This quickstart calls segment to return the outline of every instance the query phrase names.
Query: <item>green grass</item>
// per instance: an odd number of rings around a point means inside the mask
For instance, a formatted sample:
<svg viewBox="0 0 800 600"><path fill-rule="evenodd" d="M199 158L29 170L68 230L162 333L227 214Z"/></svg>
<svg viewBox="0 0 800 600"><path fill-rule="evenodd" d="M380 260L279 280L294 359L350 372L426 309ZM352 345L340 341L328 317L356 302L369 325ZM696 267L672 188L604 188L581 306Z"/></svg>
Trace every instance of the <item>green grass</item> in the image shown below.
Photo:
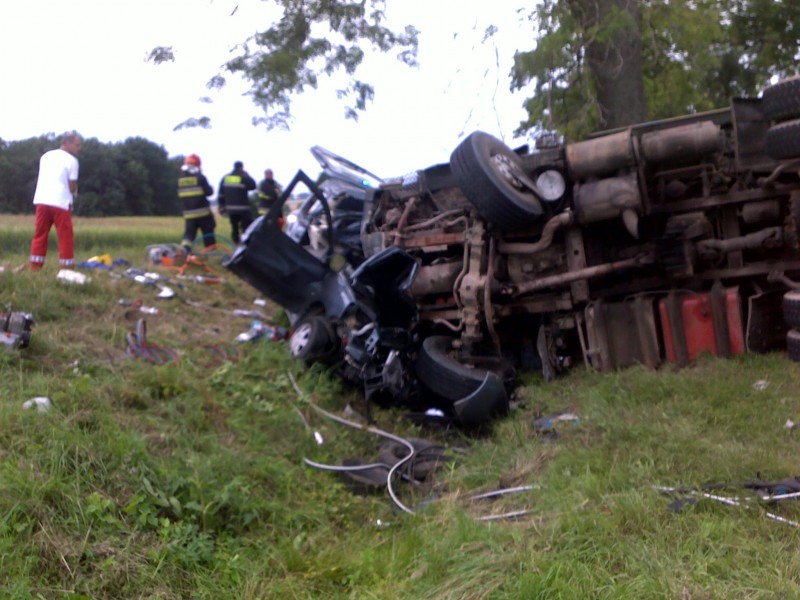
<svg viewBox="0 0 800 600"><path fill-rule="evenodd" d="M458 459L426 489L414 491L397 484L403 502L418 509L413 516L397 511L387 495L356 496L335 475L303 466L303 457L330 464L350 456L373 458L381 439L324 419L308 407L307 400L338 413L358 396L321 370L305 371L290 359L283 343L266 342L244 345L238 362L213 361L203 345L229 342L250 323L227 315L221 308L251 308L255 292L231 276L218 287L183 281L182 300L155 301L152 289L105 272L94 272L87 286L65 287L55 281L55 252L41 273L15 269L26 261L30 230L4 218L0 230L3 245L16 234L20 245L0 257L0 302L34 314L37 322L29 349L0 353L0 598L544 598L800 598L800 554L795 551L800 530L766 518L766 510L800 522L800 505L790 502L770 507L736 508L704 500L676 514L652 487L795 477L800 439L783 425L800 414L800 370L782 354L721 360L705 356L686 369L633 369L605 375L576 368L571 375L547 385L535 374L525 374L518 392L523 404L482 436L422 431L408 424L399 410L372 409L377 427L402 435L424 436L444 442ZM175 241L182 223L140 220L76 222L79 261L99 252L125 257L141 267L144 245ZM179 363L157 367L126 356L126 336L139 316L117 302L138 297L164 314L147 318L149 340L179 352ZM555 441L538 436L531 421L538 414L573 411L581 421L563 424ZM518 485L537 485L533 491L480 502L464 500L469 494ZM48 414L22 410L22 402L40 394L52 398L53 408ZM475 518L525 508L532 512L517 521L480 522ZM319 429L326 442L318 447L310 433ZM295 393L289 374L296 378L303 397ZM766 390L752 388L757 380L767 380Z"/></svg>

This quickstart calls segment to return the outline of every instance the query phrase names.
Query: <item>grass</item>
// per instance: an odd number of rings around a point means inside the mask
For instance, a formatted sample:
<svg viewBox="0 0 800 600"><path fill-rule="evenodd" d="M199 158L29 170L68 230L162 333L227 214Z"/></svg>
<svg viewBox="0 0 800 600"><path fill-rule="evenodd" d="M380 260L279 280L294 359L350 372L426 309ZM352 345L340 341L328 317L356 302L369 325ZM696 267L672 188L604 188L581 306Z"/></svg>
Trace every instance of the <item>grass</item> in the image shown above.
<svg viewBox="0 0 800 600"><path fill-rule="evenodd" d="M800 522L800 506L792 502L738 508L703 500L674 514L653 487L785 478L797 475L798 437L783 425L800 413L800 370L781 353L724 360L705 356L688 368L632 369L605 375L578 368L569 376L547 385L535 374L525 374L518 392L522 405L483 436L417 429L397 410L373 409L376 426L397 434L433 438L447 445L457 462L438 472L432 485L415 491L398 483L398 494L417 514L400 513L385 494L358 497L333 474L303 466L303 457L330 464L350 456L375 458L379 438L326 420L308 407L308 400L337 413L359 397L321 369L304 370L290 359L283 343L262 341L241 346L239 361L223 361L203 348L208 344L226 344L249 326L248 319L229 316L225 309L253 307L254 291L232 276L216 287L176 279L173 273L142 262L144 245L177 241L181 219L77 220L78 261L105 252L171 277L181 298L156 301L153 289L118 276L123 270L93 272L86 286L62 286L55 279L57 253L53 247L43 273L24 271L33 218L2 218L0 301L37 317L31 346L19 351L0 351L0 596L14 598L542 598L800 598L800 555L795 551L800 529L766 518L766 511ZM148 340L178 352L180 362L157 366L128 357L125 337L142 315L147 317ZM532 424L534 416L565 411L578 414L580 421L561 423L557 439L542 438ZM469 494L519 485L535 485L534 490L485 501L466 501ZM532 512L516 521L481 522L475 518L525 508ZM23 401L41 394L54 402L48 413L22 410ZM121 298L158 306L163 314L149 317L118 303ZM314 443L313 429L323 434L324 445ZM762 391L752 385L761 379L769 383ZM303 391L298 397L289 374Z"/></svg>

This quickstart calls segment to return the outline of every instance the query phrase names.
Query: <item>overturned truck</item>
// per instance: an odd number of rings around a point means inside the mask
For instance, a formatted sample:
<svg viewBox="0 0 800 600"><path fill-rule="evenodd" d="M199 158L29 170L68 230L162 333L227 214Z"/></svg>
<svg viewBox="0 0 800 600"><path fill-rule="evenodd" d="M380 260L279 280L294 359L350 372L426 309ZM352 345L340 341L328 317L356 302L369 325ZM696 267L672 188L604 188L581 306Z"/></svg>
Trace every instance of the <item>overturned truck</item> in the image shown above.
<svg viewBox="0 0 800 600"><path fill-rule="evenodd" d="M306 182L322 204L311 247L287 239L275 226L280 206L254 225L228 267L285 307L294 320L293 352L302 359L337 363L345 379L362 384L368 399L442 407L465 425L480 424L506 408L515 369L540 369L547 379L579 362L604 371L640 363L655 368L665 360L685 364L704 351L723 356L788 347L790 357L800 360L800 294L791 291L800 275L800 78L794 77L765 88L761 98L734 99L727 108L600 133L569 145L545 138L534 148L512 149L488 134L475 131L454 150L449 161L356 192L363 205L360 252L343 269L331 270L328 259L336 253L335 198L330 198L302 173L291 183ZM342 160L338 167L358 181L358 167Z"/></svg>

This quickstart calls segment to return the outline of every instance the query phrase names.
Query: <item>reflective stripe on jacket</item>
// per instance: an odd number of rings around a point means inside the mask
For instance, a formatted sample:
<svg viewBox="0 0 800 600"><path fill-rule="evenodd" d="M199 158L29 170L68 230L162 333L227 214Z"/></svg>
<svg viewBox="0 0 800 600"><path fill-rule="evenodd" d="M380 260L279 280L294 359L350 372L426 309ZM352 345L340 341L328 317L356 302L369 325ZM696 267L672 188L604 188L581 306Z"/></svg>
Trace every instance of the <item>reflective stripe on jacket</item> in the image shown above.
<svg viewBox="0 0 800 600"><path fill-rule="evenodd" d="M196 175L183 176L178 179L178 195L182 202L183 214L184 218L188 219L204 217L211 214L210 206L206 197L212 193L212 191L205 178L201 173Z"/></svg>
<svg viewBox="0 0 800 600"><path fill-rule="evenodd" d="M224 177L221 181L218 196L218 201L220 208L224 208L229 213L233 214L250 213L251 209L248 197L248 191L256 188L256 182L246 173L242 172L232 172Z"/></svg>

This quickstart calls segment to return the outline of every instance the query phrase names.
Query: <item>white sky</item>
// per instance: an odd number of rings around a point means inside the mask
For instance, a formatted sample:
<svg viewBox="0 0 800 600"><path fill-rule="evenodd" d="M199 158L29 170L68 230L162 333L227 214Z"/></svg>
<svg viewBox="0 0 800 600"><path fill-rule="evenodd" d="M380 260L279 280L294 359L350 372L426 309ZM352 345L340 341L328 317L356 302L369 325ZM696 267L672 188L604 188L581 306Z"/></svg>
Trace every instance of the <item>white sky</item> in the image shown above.
<svg viewBox="0 0 800 600"><path fill-rule="evenodd" d="M320 87L292 100L294 118L289 133L252 125L251 119L260 112L243 94L243 83L232 81L220 92L207 90L205 84L229 56L229 49L258 30L266 29L274 12L273 2L258 0L5 0L0 8L0 138L11 141L74 129L103 142L115 142L139 135L165 147L170 155L196 153L202 157L204 171L214 188L236 160L243 160L246 169L258 180L267 166L273 168L277 180L286 185L299 167L313 177L320 171L308 148L318 143L385 178L446 161L462 137L479 128L503 139L513 147L526 141L513 138L513 131L525 115L521 105L526 94L509 92L509 76L514 50L533 47L532 24L521 22L516 10L522 0L388 0L387 16L392 27L413 24L420 32L418 69L407 68L391 54L371 56L358 75L375 86L376 98L357 122L344 118L344 104L335 97L336 86L323 80ZM174 47L176 62L156 65L143 61L149 50L158 45ZM209 115L213 128L172 130L186 118ZM485 44L481 41L488 24L495 24L501 32ZM213 105L199 102L204 95L214 99Z"/></svg>

